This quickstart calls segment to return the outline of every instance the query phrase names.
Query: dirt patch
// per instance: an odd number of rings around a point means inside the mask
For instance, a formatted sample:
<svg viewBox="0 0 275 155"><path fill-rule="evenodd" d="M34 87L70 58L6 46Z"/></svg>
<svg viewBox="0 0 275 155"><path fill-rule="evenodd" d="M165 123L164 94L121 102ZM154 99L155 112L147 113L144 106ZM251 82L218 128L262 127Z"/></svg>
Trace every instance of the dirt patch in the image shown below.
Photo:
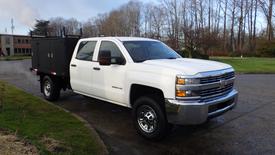
<svg viewBox="0 0 275 155"><path fill-rule="evenodd" d="M0 154L3 155L19 155L17 154L24 155L37 155L39 154L38 150L34 146L27 142L19 139L13 134L8 133L6 132L0 131Z"/></svg>
<svg viewBox="0 0 275 155"><path fill-rule="evenodd" d="M54 153L59 153L67 151L70 148L64 147L64 145L62 143L52 138L46 137L47 136L43 137L42 141L41 141L45 146L48 151Z"/></svg>

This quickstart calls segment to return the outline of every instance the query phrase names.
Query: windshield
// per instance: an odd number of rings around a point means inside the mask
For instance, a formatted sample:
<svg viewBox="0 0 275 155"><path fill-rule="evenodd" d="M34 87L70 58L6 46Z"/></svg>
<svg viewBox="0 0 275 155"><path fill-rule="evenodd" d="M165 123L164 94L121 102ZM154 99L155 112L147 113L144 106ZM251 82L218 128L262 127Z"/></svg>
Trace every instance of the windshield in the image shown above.
<svg viewBox="0 0 275 155"><path fill-rule="evenodd" d="M142 62L147 60L162 59L176 59L181 57L173 50L164 44L164 43L156 41L126 41L122 43L124 44L124 45L127 50L132 58L134 62Z"/></svg>

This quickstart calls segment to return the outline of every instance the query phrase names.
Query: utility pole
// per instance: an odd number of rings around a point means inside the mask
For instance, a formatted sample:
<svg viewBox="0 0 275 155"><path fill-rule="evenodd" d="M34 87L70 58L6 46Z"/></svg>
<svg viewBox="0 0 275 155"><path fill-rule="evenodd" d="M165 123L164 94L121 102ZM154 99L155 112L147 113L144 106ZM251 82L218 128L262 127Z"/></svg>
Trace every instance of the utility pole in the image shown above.
<svg viewBox="0 0 275 155"><path fill-rule="evenodd" d="M14 34L14 29L15 29L13 17L11 20L11 33Z"/></svg>

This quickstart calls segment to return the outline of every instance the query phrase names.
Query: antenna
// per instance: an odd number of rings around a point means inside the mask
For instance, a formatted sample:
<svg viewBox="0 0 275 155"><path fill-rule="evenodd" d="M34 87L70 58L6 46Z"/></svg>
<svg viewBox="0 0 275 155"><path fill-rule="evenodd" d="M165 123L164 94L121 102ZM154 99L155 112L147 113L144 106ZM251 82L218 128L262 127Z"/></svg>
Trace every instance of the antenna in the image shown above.
<svg viewBox="0 0 275 155"><path fill-rule="evenodd" d="M15 26L14 25L14 21L12 17L11 22L11 29L12 35L14 32Z"/></svg>

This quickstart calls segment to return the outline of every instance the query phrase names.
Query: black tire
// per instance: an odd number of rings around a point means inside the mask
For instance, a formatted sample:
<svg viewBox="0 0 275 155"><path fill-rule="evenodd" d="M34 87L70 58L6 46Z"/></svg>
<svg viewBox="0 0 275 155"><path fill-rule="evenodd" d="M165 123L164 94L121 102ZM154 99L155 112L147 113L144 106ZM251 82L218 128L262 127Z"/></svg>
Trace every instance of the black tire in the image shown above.
<svg viewBox="0 0 275 155"><path fill-rule="evenodd" d="M152 140L154 141L163 139L166 135L169 127L169 125L166 118L163 107L160 106L157 101L154 97L150 97L145 96L138 98L135 102L133 108L133 117L134 125L140 135L147 139Z"/></svg>
<svg viewBox="0 0 275 155"><path fill-rule="evenodd" d="M42 85L42 91L45 99L49 101L54 101L58 99L60 95L60 90L61 90L59 86L58 82L52 79L48 76L45 76L43 79L42 83L41 87Z"/></svg>

